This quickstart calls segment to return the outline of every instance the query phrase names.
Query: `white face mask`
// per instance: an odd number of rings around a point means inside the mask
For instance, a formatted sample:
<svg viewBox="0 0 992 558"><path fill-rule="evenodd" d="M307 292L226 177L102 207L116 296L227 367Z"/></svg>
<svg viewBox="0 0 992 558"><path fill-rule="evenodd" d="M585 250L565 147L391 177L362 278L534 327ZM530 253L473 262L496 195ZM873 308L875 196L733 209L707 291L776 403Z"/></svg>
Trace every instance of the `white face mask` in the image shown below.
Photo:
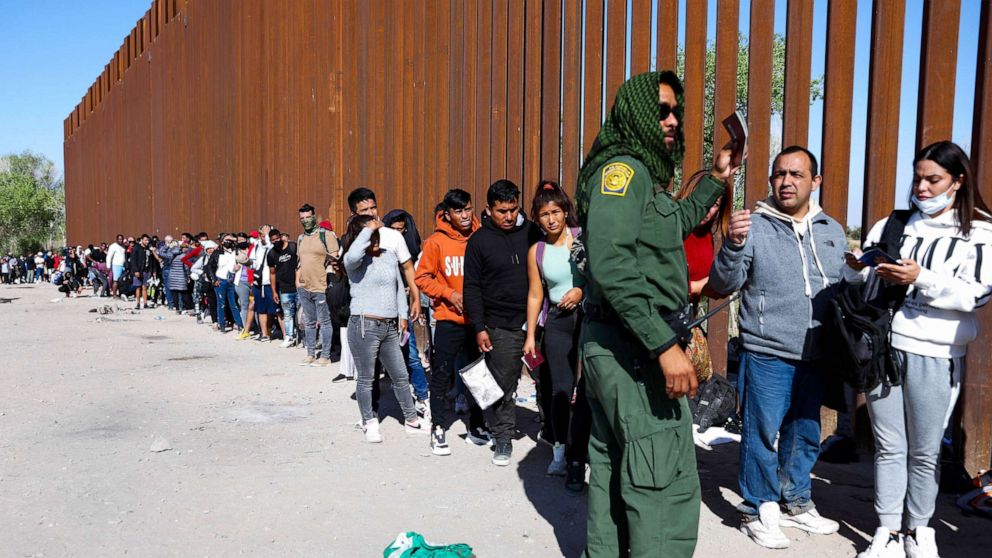
<svg viewBox="0 0 992 558"><path fill-rule="evenodd" d="M941 194L925 200L920 199L913 194L912 201L920 211L928 215L933 215L942 211L951 205L954 200L954 195L948 191Z"/></svg>

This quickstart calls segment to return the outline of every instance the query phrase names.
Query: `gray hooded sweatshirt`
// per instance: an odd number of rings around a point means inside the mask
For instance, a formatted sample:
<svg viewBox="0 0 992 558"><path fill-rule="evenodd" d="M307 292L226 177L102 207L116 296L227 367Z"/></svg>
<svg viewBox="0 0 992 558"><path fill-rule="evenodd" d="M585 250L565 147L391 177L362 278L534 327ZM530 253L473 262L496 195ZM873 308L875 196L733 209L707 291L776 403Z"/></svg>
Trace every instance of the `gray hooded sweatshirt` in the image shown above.
<svg viewBox="0 0 992 558"><path fill-rule="evenodd" d="M746 242L741 247L726 240L717 254L710 272L709 285L718 292L727 293L741 290L740 331L742 346L747 350L786 359L808 361L824 356L825 348L821 339L821 322L841 276L847 244L843 229L839 223L825 214L815 202L811 201L809 211L803 220L797 221L777 209L771 197L766 202L759 202L752 216L752 225Z"/></svg>

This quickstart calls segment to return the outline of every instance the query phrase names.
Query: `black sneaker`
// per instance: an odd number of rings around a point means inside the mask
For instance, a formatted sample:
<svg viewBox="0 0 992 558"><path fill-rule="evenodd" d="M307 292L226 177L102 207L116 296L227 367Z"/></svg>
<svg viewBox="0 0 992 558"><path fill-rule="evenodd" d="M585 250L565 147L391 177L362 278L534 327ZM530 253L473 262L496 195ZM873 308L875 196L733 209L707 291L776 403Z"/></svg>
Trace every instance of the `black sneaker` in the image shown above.
<svg viewBox="0 0 992 558"><path fill-rule="evenodd" d="M351 378L343 374L339 374L332 379L332 383L342 383L347 381L353 378Z"/></svg>
<svg viewBox="0 0 992 558"><path fill-rule="evenodd" d="M446 432L441 425L436 425L431 434L431 450L434 455L445 456L452 454L450 448L446 440Z"/></svg>
<svg viewBox="0 0 992 558"><path fill-rule="evenodd" d="M512 452L512 443L510 440L498 441L495 442L495 450L492 459L492 464L499 466L508 466L510 463L510 459Z"/></svg>
<svg viewBox="0 0 992 558"><path fill-rule="evenodd" d="M566 470L566 474L565 487L568 492L575 494L581 494L585 488L585 464L580 462L568 462Z"/></svg>

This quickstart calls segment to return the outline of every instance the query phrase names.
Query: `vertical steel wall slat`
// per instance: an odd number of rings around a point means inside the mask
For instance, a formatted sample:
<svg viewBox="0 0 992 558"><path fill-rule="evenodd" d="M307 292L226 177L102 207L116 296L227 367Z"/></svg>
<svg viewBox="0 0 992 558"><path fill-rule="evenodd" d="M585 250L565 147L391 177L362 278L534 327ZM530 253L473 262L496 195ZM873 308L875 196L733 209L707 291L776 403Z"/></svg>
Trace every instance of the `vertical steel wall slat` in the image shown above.
<svg viewBox="0 0 992 558"><path fill-rule="evenodd" d="M750 12L748 85L747 108L749 135L749 159L746 169L744 206L750 209L756 201L766 198L768 190L768 163L770 156L771 120L771 109L775 0L751 0Z"/></svg>
<svg viewBox="0 0 992 558"><path fill-rule="evenodd" d="M824 211L846 226L849 190L848 185L850 165L850 148L852 132L853 88L857 18L857 2L853 0L834 0L828 6L828 24L831 34L826 46L826 63L823 112L829 116L830 125L822 127L822 141L820 202Z"/></svg>
<svg viewBox="0 0 992 558"><path fill-rule="evenodd" d="M958 37L961 8L961 0L940 0L923 3L923 30L921 52L916 138L916 151L933 142L951 138L953 129Z"/></svg>

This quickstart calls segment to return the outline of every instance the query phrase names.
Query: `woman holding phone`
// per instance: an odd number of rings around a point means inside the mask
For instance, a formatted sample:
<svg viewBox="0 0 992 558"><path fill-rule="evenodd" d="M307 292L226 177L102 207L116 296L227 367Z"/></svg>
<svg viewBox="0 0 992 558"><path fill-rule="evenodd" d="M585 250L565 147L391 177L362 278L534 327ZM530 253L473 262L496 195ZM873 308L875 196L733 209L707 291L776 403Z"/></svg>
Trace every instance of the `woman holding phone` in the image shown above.
<svg viewBox="0 0 992 558"><path fill-rule="evenodd" d="M915 207L906 224L899 252L901 258L893 263L874 258L866 264L860 253L846 255L845 279L908 287L905 299L892 318L890 342L895 364L902 378L899 386L883 383L868 393L868 406L875 442L875 508L880 524L868 549L859 554L859 558L882 558L893 556L916 558L936 558L938 554L934 531L928 524L934 512L938 486L938 461L942 437L958 396L969 343L979 335L975 310L988 302L992 288L992 258L987 249L992 245L992 217L975 183L973 166L965 153L953 142L943 141L927 146L915 156L911 201ZM865 251L879 243L887 218L873 225L865 241Z"/></svg>

